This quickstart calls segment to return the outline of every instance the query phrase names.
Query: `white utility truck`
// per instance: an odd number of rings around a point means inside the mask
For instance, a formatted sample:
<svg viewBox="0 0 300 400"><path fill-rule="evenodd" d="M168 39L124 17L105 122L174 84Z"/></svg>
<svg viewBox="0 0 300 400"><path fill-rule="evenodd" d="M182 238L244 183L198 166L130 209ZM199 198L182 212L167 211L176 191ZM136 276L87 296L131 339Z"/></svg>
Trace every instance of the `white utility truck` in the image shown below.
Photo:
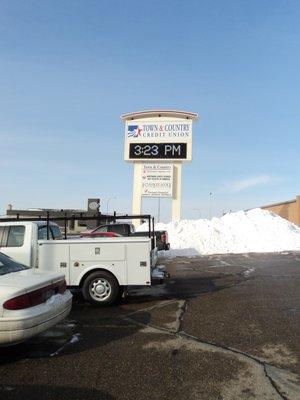
<svg viewBox="0 0 300 400"><path fill-rule="evenodd" d="M21 263L31 266L40 270L63 272L68 286L80 288L85 299L95 305L104 305L111 304L121 297L125 288L129 286L150 286L154 280L163 280L165 276L164 268L156 266L157 260L157 249L151 247L151 238L145 237L84 238L64 239L57 224L47 221L19 221L0 222L0 251Z"/></svg>

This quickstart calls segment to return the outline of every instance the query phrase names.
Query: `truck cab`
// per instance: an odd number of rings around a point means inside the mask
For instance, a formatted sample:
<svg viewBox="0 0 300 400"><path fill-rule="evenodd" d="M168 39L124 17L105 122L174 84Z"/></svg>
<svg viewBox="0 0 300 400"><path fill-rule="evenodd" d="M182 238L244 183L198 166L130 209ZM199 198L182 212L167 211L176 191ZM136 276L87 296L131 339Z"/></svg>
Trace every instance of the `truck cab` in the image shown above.
<svg viewBox="0 0 300 400"><path fill-rule="evenodd" d="M35 267L36 267L38 262L37 255L37 240L47 239L47 225L45 221L30 222L22 221L17 221L15 222L10 222L0 223L0 251L21 263ZM60 229L57 224L50 222L49 225L49 239L56 240L62 239L62 235Z"/></svg>

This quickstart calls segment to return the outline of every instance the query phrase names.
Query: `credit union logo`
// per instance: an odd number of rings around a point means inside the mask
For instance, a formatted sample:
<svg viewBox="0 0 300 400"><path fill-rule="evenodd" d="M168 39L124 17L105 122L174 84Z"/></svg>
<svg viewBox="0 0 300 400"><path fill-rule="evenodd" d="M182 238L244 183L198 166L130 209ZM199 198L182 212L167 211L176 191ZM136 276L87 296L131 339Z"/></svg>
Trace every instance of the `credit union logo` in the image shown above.
<svg viewBox="0 0 300 400"><path fill-rule="evenodd" d="M140 129L138 125L129 125L128 128L127 135L128 133L128 138L133 138L140 137L141 135L142 129Z"/></svg>
<svg viewBox="0 0 300 400"><path fill-rule="evenodd" d="M129 124L127 127L127 138L155 138L162 139L175 138L173 137L180 138L191 138L191 125L187 123L179 123L163 122L161 123L150 123L137 125Z"/></svg>

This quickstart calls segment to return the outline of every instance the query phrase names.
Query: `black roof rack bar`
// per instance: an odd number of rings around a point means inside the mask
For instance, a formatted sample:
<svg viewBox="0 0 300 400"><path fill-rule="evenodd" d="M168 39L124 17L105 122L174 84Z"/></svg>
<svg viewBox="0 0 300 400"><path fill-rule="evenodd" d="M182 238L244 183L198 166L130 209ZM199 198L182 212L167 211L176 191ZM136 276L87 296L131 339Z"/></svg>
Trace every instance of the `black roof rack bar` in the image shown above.
<svg viewBox="0 0 300 400"><path fill-rule="evenodd" d="M132 215L127 214L123 215L106 215L98 214L100 215L82 216L77 216L74 214L67 216L66 215L62 216L51 216L48 211L46 215L40 215L36 217L21 217L17 214L16 217L0 218L0 222L9 222L20 221L31 222L44 220L55 221L63 221L67 218L67 221L74 220L81 220L85 221L90 220L109 220L111 221L125 219L147 219L152 218L150 214ZM49 213L49 217L47 214Z"/></svg>

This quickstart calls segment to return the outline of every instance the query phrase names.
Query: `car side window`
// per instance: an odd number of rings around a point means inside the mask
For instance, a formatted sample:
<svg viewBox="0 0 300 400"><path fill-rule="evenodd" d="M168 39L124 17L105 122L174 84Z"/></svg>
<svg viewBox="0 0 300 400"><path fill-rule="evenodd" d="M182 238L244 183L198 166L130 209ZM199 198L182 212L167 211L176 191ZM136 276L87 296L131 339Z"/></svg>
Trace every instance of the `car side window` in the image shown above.
<svg viewBox="0 0 300 400"><path fill-rule="evenodd" d="M6 246L5 245L2 247L20 247L23 245L24 241L25 230L25 226L10 226L9 229Z"/></svg>
<svg viewBox="0 0 300 400"><path fill-rule="evenodd" d="M108 230L109 232L113 232L121 235L123 234L123 225L111 225Z"/></svg>
<svg viewBox="0 0 300 400"><path fill-rule="evenodd" d="M97 232L108 232L108 227L106 226L101 226L103 227L99 227L96 231Z"/></svg>

